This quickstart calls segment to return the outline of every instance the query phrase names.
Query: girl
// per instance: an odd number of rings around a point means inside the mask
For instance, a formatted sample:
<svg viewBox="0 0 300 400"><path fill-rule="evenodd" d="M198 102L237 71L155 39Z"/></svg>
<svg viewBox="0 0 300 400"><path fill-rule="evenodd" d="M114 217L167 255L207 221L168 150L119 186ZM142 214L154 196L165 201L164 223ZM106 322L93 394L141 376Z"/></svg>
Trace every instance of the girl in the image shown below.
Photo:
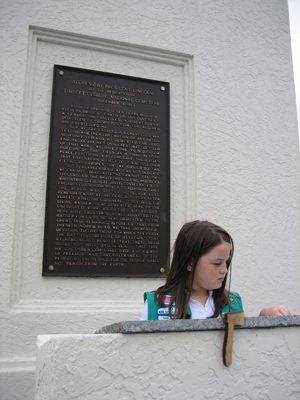
<svg viewBox="0 0 300 400"><path fill-rule="evenodd" d="M217 318L223 313L243 311L242 301L238 293L230 292L225 289L227 278L227 273L231 264L234 246L231 236L222 228L207 221L194 221L183 225L176 239L172 263L167 266L169 270L165 284L153 292L145 292L144 297L145 304L141 320L191 319ZM261 311L260 316L281 315L290 315L289 310L282 306L269 307Z"/></svg>

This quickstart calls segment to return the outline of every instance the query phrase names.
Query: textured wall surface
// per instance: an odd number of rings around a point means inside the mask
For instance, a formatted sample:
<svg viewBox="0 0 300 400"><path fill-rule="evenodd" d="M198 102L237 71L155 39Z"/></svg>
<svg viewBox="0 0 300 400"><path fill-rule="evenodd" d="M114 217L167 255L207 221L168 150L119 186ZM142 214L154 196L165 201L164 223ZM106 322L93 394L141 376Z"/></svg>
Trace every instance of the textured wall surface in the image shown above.
<svg viewBox="0 0 300 400"><path fill-rule="evenodd" d="M195 332L143 334L71 335L43 336L38 337L36 400L58 400L71 399L86 400L109 399L231 399L248 400L266 399L279 400L286 399L297 400L300 394L300 367L299 360L300 340L298 327L258 330L234 330L234 348L232 365L227 368L222 363L222 344L224 331L218 332L209 331Z"/></svg>
<svg viewBox="0 0 300 400"><path fill-rule="evenodd" d="M246 312L256 316L265 305L285 304L293 314L300 314L299 280L300 246L300 166L287 5L285 0L214 0L148 0L72 1L2 0L0 5L1 57L1 227L0 248L1 254L0 399L32 399L34 394L35 341L38 334L89 333L100 326L122 320L139 319L143 306L143 291L154 289L161 284L161 280L58 278L41 278L42 263L46 175L53 63L171 81L171 237L173 241L183 222L192 218L209 219L228 229L235 241L232 288L241 294ZM270 346L277 346L275 339L270 341Z"/></svg>

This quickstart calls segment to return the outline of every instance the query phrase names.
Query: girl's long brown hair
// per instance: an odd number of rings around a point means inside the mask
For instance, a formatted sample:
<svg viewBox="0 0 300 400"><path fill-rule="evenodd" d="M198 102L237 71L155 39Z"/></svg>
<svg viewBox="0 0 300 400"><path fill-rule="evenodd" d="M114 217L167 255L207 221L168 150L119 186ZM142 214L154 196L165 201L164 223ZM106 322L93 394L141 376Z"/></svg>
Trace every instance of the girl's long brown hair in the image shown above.
<svg viewBox="0 0 300 400"><path fill-rule="evenodd" d="M171 312L172 304L176 303L176 312L174 316L175 319L189 319L188 306L197 262L201 256L207 253L214 247L222 242L230 243L231 249L227 264L228 272L230 267L234 249L232 237L222 228L208 221L193 221L183 225L175 241L174 252L171 264L169 259L167 265L168 274L166 279L166 283L157 290L155 294L155 299L160 306L164 308L164 296L170 292L172 293L172 298L169 305L169 314L171 319ZM216 318L228 302L228 293L225 289L228 274L227 273L221 287L213 291L213 297L215 305L215 312L211 318ZM193 265L193 269L190 273L187 268L189 265Z"/></svg>

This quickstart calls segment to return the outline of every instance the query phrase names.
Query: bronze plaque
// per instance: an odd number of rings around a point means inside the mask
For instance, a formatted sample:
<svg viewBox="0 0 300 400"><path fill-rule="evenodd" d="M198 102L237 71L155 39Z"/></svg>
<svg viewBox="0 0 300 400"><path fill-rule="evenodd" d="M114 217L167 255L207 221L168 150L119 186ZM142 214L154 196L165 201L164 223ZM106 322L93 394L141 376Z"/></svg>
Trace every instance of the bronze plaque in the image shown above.
<svg viewBox="0 0 300 400"><path fill-rule="evenodd" d="M54 70L49 150L44 243L43 276L94 276L137 277L161 277L169 253L170 237L170 169L169 118L169 83L56 65Z"/></svg>

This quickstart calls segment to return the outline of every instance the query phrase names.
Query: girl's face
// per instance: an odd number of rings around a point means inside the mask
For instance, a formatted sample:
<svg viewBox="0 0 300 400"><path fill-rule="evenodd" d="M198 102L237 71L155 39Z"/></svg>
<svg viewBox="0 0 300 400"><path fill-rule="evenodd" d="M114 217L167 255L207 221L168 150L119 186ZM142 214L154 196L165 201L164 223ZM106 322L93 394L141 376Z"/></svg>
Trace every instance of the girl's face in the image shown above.
<svg viewBox="0 0 300 400"><path fill-rule="evenodd" d="M221 242L221 243L212 248L209 252L200 257L197 262L195 267L195 271L192 289L193 292L205 292L213 290L218 289L222 286L222 283L227 273L227 265L226 263L229 258L231 247L229 243L225 242ZM187 270L192 271L192 265L189 265Z"/></svg>

